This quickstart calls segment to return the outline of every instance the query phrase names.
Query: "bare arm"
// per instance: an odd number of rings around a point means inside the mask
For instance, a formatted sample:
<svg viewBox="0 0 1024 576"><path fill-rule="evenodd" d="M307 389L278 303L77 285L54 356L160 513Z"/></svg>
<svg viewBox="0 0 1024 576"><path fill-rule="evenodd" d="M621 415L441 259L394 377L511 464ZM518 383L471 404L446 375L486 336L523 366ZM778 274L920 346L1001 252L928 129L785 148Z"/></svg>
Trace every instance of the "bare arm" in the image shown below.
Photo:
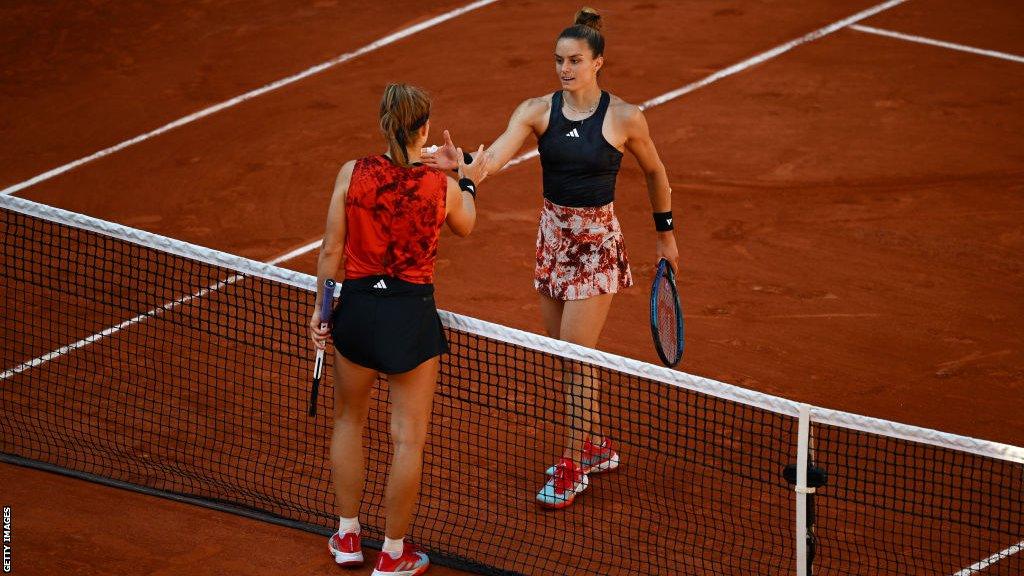
<svg viewBox="0 0 1024 576"><path fill-rule="evenodd" d="M513 113L506 129L489 147L489 155L487 168L489 173L495 173L505 166L521 148L529 136L535 132L535 128L551 105L542 98L531 98L521 103Z"/></svg>
<svg viewBox="0 0 1024 576"><path fill-rule="evenodd" d="M447 212L446 222L450 230L459 237L469 236L475 225L476 217L475 200L470 193L462 191L458 183L452 177L447 177L447 200L446 204Z"/></svg>
<svg viewBox="0 0 1024 576"><path fill-rule="evenodd" d="M453 233L461 237L467 236L475 226L476 216L475 198L476 188L476 183L483 180L487 174L487 168L490 152L486 152L481 144L474 157L484 160L467 165L463 161L461 149L457 149L458 157L458 169L460 178L467 178L472 182L466 184L472 187L472 192L461 188L460 184L450 177L447 178L446 222Z"/></svg>
<svg viewBox="0 0 1024 576"><path fill-rule="evenodd" d="M672 208L671 190L665 167L661 161L649 132L646 120L641 110L637 107L630 106L625 115L626 138L625 146L636 158L645 176L652 212L669 212ZM667 258L675 269L678 258L678 251L673 231L658 232L657 249L657 258Z"/></svg>
<svg viewBox="0 0 1024 576"><path fill-rule="evenodd" d="M346 234L345 205L348 189L355 161L350 161L343 165L337 177L328 211L325 230L317 265L317 291L316 302L310 322L310 332L315 345L319 348L324 348L330 331L320 329L320 312L325 280L331 278L338 280L338 275L343 258Z"/></svg>
<svg viewBox="0 0 1024 576"><path fill-rule="evenodd" d="M495 173L505 166L522 146L531 133L539 133L551 104L544 98L532 98L521 103L513 113L506 129L492 144L488 149L485 168L487 173ZM456 153L457 148L453 142L447 129L443 133L444 144L435 150L428 148L421 149L421 161L430 166L444 170L454 169L462 155ZM474 161L478 155L473 155Z"/></svg>

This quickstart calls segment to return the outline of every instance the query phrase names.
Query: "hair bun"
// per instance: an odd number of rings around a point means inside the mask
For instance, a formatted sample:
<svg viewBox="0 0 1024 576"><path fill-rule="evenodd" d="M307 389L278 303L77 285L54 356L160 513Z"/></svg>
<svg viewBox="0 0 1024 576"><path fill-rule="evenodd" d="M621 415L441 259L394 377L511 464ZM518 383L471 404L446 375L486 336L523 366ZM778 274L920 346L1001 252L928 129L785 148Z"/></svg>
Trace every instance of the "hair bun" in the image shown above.
<svg viewBox="0 0 1024 576"><path fill-rule="evenodd" d="M576 13L574 25L590 27L596 30L600 31L602 26L601 16L597 11L589 7L584 7Z"/></svg>

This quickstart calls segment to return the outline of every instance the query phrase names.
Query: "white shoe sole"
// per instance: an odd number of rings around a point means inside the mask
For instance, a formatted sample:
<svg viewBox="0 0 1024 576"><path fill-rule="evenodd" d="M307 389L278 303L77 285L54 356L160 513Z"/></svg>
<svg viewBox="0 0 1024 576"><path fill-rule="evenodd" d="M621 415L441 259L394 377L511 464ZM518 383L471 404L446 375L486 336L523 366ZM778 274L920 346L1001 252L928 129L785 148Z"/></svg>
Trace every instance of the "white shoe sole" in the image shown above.
<svg viewBox="0 0 1024 576"><path fill-rule="evenodd" d="M589 468L584 472L587 474L594 472L601 472L613 470L619 466L619 457L618 453L615 453L612 458L604 461L600 464L594 467Z"/></svg>
<svg viewBox="0 0 1024 576"><path fill-rule="evenodd" d="M333 538L328 543L329 552L333 555L336 563L341 566L354 566L363 562L364 558L361 551L353 552L343 552L334 548L333 545Z"/></svg>
<svg viewBox="0 0 1024 576"><path fill-rule="evenodd" d="M364 561L362 552L348 553L332 550L331 550L336 563L340 565L353 565Z"/></svg>
<svg viewBox="0 0 1024 576"><path fill-rule="evenodd" d="M429 563L428 565L417 569L393 572L382 572L375 569L372 573L372 576L416 576L423 573L429 567Z"/></svg>

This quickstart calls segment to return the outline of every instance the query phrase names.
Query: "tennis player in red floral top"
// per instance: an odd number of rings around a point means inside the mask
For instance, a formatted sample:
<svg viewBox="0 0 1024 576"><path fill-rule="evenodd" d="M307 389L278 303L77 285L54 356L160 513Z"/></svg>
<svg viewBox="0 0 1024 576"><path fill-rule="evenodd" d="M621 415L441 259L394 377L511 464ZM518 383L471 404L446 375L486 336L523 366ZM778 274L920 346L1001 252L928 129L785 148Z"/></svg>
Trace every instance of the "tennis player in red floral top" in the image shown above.
<svg viewBox="0 0 1024 576"><path fill-rule="evenodd" d="M448 347L433 298L433 279L439 232L445 223L458 236L467 236L475 225L475 186L486 177L486 153L481 145L472 164L458 163L459 181L419 162L420 152L429 132L430 99L420 88L394 83L385 89L380 108L380 127L389 147L387 153L344 163L339 174L330 205L318 266L319 292L328 278L339 279L343 259L344 271L340 297L329 329L320 329L320 293L310 321L310 333L316 347L323 348L332 337L335 349L335 411L331 455L337 505L340 513L339 530L329 539L329 549L338 565L353 566L363 563L358 516L364 483L363 430L368 414L370 393L379 373L388 375L391 405L391 433L394 449L385 494L385 541L373 575L378 576L410 576L422 574L430 565L426 555L404 540L420 488L423 454L439 367L439 357Z"/></svg>

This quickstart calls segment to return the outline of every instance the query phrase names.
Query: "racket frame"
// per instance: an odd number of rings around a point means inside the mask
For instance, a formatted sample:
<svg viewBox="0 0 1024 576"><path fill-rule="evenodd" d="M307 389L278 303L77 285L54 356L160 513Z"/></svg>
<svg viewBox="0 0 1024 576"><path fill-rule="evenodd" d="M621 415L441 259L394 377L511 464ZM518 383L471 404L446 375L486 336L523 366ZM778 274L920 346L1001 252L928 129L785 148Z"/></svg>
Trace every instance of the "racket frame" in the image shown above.
<svg viewBox="0 0 1024 576"><path fill-rule="evenodd" d="M677 291L674 271L667 259L662 258L659 262L652 286L650 305L650 324L656 352L664 364L669 367L675 367L681 359L684 347L684 333L682 309ZM662 287L660 280L663 276L668 280L667 285L676 311L676 350L672 351L674 358L670 360L667 356L667 351L663 350L659 332L658 301Z"/></svg>

